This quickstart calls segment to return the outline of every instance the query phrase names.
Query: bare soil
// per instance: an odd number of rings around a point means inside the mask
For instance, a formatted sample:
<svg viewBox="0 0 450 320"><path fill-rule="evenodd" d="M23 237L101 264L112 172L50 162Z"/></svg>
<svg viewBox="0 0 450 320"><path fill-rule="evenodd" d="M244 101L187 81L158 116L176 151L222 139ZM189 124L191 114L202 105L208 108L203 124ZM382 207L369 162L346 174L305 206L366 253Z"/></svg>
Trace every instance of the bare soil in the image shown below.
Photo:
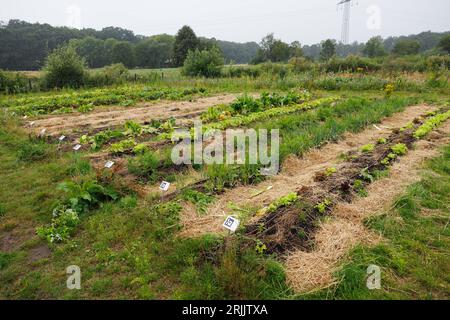
<svg viewBox="0 0 450 320"><path fill-rule="evenodd" d="M67 115L47 116L34 120L34 124L30 129L33 133L38 134L46 128L45 135L52 136L74 132L96 131L124 124L128 119L142 124L154 120L162 120L170 118L183 119L195 118L212 106L222 104L228 104L235 100L238 96L237 94L227 94L218 96L200 98L194 101L162 101L150 103L142 103L135 107L112 107L104 108L100 111L95 111L86 114L76 113ZM27 121L28 127L30 122Z"/></svg>

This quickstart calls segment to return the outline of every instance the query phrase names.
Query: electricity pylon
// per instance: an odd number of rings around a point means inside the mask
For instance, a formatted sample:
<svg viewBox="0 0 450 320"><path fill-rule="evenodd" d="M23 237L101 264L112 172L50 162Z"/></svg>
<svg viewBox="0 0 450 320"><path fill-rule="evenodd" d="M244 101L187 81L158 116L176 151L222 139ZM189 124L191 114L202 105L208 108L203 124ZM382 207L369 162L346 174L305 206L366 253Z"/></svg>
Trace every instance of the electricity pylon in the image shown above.
<svg viewBox="0 0 450 320"><path fill-rule="evenodd" d="M350 21L350 11L351 1L353 0L342 0L336 5L343 5L343 19L341 37L341 41L344 45L349 43Z"/></svg>

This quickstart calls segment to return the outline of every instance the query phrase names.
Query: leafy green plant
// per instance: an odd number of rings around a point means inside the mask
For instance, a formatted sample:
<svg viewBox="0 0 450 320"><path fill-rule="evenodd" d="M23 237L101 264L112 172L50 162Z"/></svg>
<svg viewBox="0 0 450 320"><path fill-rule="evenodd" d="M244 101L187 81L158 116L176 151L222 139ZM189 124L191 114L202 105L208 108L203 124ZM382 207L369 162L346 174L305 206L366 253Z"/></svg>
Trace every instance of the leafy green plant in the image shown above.
<svg viewBox="0 0 450 320"><path fill-rule="evenodd" d="M400 143L391 147L392 152L397 155L400 156L405 155L407 153L408 149L406 145L402 143Z"/></svg>
<svg viewBox="0 0 450 320"><path fill-rule="evenodd" d="M267 248L265 244L260 241L257 241L256 245L255 246L255 250L258 254L262 255L263 254L267 251Z"/></svg>
<svg viewBox="0 0 450 320"><path fill-rule="evenodd" d="M58 185L58 189L63 191L67 194L68 198L66 202L69 207L79 213L86 213L92 208L101 206L104 201L117 200L119 197L118 193L109 186L102 186L97 181L91 180L87 180L83 182L78 183L71 181L64 182Z"/></svg>
<svg viewBox="0 0 450 320"><path fill-rule="evenodd" d="M362 180L358 179L354 181L353 185L353 189L357 192L359 196L363 197L367 197L368 194L365 188L364 182Z"/></svg>
<svg viewBox="0 0 450 320"><path fill-rule="evenodd" d="M138 154L142 154L146 152L147 150L148 152L148 146L146 144L142 143L141 144L137 144L133 149L133 153Z"/></svg>
<svg viewBox="0 0 450 320"><path fill-rule="evenodd" d="M123 209L131 209L136 207L137 205L137 198L134 196L127 196L120 199L119 206Z"/></svg>
<svg viewBox="0 0 450 320"><path fill-rule="evenodd" d="M387 139L385 138L379 138L377 142L379 144L386 144L387 143Z"/></svg>
<svg viewBox="0 0 450 320"><path fill-rule="evenodd" d="M330 167L325 170L325 174L327 177L332 175L337 172L337 169L334 167Z"/></svg>
<svg viewBox="0 0 450 320"><path fill-rule="evenodd" d="M276 200L269 205L267 209L267 213L275 212L278 209L282 207L286 207L291 205L297 201L298 197L297 193L293 192Z"/></svg>
<svg viewBox="0 0 450 320"><path fill-rule="evenodd" d="M214 201L214 197L191 189L186 189L181 193L181 198L186 201L193 203L196 207L198 211L198 212L202 214L206 212L208 205Z"/></svg>
<svg viewBox="0 0 450 320"><path fill-rule="evenodd" d="M367 144L361 147L361 152L366 153L371 152L375 149L375 145L373 144Z"/></svg>
<svg viewBox="0 0 450 320"><path fill-rule="evenodd" d="M373 176L366 167L365 169L361 170L360 175L361 178L366 181L373 182L375 180Z"/></svg>
<svg viewBox="0 0 450 320"><path fill-rule="evenodd" d="M326 212L326 211L332 204L332 203L329 199L325 199L325 200L321 202L316 204L314 207L318 212L322 214Z"/></svg>
<svg viewBox="0 0 450 320"><path fill-rule="evenodd" d="M84 104L79 107L78 110L81 113L87 113L93 110L94 109L94 105L91 103L87 104Z"/></svg>
<svg viewBox="0 0 450 320"><path fill-rule="evenodd" d="M59 206L53 210L53 217L50 226L41 226L37 228L37 233L41 238L46 239L49 243L60 242L66 241L71 235L76 227L80 222L78 215L76 210L71 209L64 206Z"/></svg>
<svg viewBox="0 0 450 320"><path fill-rule="evenodd" d="M113 144L109 147L109 151L112 153L117 154L123 153L134 148L136 145L136 143L134 139L130 138L130 139L123 140L117 143Z"/></svg>
<svg viewBox="0 0 450 320"><path fill-rule="evenodd" d="M448 119L450 118L450 110L446 112L436 115L433 117L425 121L425 123L420 126L414 133L414 137L417 139L421 139L422 138L437 127Z"/></svg>
<svg viewBox="0 0 450 320"><path fill-rule="evenodd" d="M131 136L135 136L133 137L139 136L142 134L142 130L143 130L142 126L138 123L135 122L131 120L127 120L124 126L125 131L124 134L124 135Z"/></svg>

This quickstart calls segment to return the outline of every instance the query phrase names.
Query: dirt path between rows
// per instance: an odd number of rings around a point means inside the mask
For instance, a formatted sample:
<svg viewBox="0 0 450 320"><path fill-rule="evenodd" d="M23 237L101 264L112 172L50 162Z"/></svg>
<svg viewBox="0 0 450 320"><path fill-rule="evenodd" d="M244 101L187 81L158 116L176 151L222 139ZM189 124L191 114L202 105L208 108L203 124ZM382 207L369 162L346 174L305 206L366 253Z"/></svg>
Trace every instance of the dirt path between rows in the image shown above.
<svg viewBox="0 0 450 320"><path fill-rule="evenodd" d="M339 263L352 248L359 243L369 244L379 242L382 238L378 235L365 228L363 224L364 219L387 211L397 197L401 195L408 186L420 180L423 162L439 155L439 148L450 143L450 121L447 121L444 125L432 133L424 140L419 141L415 144L415 148L411 150L390 168L388 177L374 182L367 187L368 197L358 198L350 203L339 203L331 214L332 219L327 220L319 226L315 236L315 247L313 251L307 252L299 250L291 253L287 256L285 264L288 283L296 292L303 293L326 288L338 282L333 276L334 272L338 270Z"/></svg>
<svg viewBox="0 0 450 320"><path fill-rule="evenodd" d="M132 120L139 123L144 123L154 119L155 120L167 119L171 117L178 118L190 118L198 116L212 106L223 104L228 104L235 100L239 95L237 94L228 94L217 96L201 98L194 101L161 101L154 103L143 103L136 107L109 107L105 110L84 114L78 113L67 115L49 116L41 119L35 120L32 128L33 132L38 133L43 129L46 129L46 135L52 136L75 131L97 130L124 124L128 120Z"/></svg>
<svg viewBox="0 0 450 320"><path fill-rule="evenodd" d="M284 162L282 173L254 186L243 186L228 190L218 198L204 216L199 216L193 206L185 206L181 214L181 220L184 228L180 231L180 236L195 237L208 233L226 233L222 225L226 217L233 212L227 207L230 202L240 208L260 208L291 192L295 192L302 186L313 182L315 174L339 163L338 156L360 146L372 142L382 137L388 137L392 128L402 127L416 118L437 108L423 105L409 107L404 111L386 118L377 126L371 126L360 133L352 134L345 134L343 139L337 143L330 143L319 149L314 149L305 154L302 158L291 157ZM262 190L266 190L259 195L253 196Z"/></svg>

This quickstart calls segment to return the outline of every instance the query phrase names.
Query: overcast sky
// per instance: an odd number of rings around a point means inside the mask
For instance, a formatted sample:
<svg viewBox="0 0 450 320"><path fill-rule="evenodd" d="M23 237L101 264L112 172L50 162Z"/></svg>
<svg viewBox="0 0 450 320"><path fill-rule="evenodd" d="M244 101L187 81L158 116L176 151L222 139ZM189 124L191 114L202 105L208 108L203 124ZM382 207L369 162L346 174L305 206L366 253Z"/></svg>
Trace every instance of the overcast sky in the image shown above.
<svg viewBox="0 0 450 320"><path fill-rule="evenodd" d="M47 23L57 26L65 25L70 26L100 29L106 26L117 26L132 30L137 34L148 35L163 33L175 34L182 25L190 25L199 36L214 37L218 39L242 42L251 41L259 41L266 33L274 32L276 37L288 42L297 40L304 44L316 43L327 38L340 39L342 18L342 10L338 10L337 4L340 0L227 0L223 1L211 0L34 0L0 0L0 20L19 19L31 22ZM365 41L372 36L377 35L387 36L406 35L429 30L434 31L450 31L450 0L354 0L351 9L350 41Z"/></svg>

